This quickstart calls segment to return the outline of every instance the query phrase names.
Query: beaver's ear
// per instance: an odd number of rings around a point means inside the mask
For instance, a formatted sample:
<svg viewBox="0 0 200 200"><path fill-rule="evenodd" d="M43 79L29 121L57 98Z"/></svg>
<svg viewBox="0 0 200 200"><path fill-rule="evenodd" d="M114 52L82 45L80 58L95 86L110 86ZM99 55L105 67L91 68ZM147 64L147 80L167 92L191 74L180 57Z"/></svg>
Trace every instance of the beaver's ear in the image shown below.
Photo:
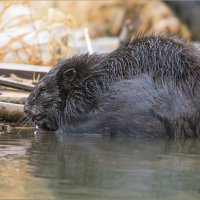
<svg viewBox="0 0 200 200"><path fill-rule="evenodd" d="M73 68L69 68L71 69L67 69L67 70L63 72L63 82L66 86L67 85L75 79L76 75L76 70Z"/></svg>

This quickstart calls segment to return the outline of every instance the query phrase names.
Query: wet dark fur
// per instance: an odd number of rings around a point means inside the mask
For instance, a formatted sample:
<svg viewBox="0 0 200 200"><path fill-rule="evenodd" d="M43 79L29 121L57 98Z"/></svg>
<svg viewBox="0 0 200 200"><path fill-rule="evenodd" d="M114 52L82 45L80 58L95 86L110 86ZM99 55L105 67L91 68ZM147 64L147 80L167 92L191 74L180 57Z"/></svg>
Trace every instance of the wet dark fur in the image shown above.
<svg viewBox="0 0 200 200"><path fill-rule="evenodd" d="M68 132L107 133L113 135L130 135L134 137L163 137L167 136L179 138L199 135L199 99L200 67L199 50L190 44L177 38L159 36L149 36L147 37L140 37L108 54L103 54L99 55L95 54L91 55L86 54L70 58L59 63L39 82L29 97L25 105L25 110L34 123L43 128ZM67 75L68 71L73 74L73 80ZM139 86L136 82L140 82ZM137 93L141 94L139 97Z"/></svg>

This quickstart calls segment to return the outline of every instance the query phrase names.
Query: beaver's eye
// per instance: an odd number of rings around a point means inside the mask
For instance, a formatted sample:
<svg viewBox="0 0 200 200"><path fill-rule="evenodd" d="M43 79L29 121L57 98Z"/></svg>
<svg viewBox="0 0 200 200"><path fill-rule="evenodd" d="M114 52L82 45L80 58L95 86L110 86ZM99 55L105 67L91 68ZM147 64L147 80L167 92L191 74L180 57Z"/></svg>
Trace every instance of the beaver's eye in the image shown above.
<svg viewBox="0 0 200 200"><path fill-rule="evenodd" d="M49 93L51 91L48 89L43 90L47 93Z"/></svg>
<svg viewBox="0 0 200 200"><path fill-rule="evenodd" d="M41 88L40 91L40 93L49 93L49 90L45 88Z"/></svg>

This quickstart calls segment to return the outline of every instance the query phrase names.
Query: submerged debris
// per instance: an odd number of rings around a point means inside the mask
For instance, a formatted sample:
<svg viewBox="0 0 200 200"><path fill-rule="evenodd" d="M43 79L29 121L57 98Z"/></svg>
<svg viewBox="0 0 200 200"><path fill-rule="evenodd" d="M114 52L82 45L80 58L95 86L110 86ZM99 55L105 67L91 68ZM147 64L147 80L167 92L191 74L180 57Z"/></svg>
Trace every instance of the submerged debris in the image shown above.
<svg viewBox="0 0 200 200"><path fill-rule="evenodd" d="M36 130L35 129L35 127L17 127L14 125L7 124L1 123L0 124L0 134L3 133L11 133L15 132L20 133L24 133L28 132Z"/></svg>
<svg viewBox="0 0 200 200"><path fill-rule="evenodd" d="M12 125L10 125L4 124L0 124L0 132L4 132L11 133L9 132L13 131L14 128L10 126Z"/></svg>

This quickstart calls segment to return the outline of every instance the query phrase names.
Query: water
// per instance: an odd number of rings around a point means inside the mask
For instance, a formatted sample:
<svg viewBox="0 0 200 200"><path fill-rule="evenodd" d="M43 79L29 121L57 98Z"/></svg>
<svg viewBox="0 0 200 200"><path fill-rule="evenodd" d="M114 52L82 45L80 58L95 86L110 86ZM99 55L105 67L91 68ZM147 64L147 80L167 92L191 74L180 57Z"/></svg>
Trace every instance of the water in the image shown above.
<svg viewBox="0 0 200 200"><path fill-rule="evenodd" d="M200 140L173 141L171 140L141 140L119 139L114 139L98 137L74 137L49 134L37 134L30 133L26 134L10 134L0 135L0 199L66 199L95 200L99 199L112 200L122 199L125 200L140 200L152 199L177 200L200 199Z"/></svg>

